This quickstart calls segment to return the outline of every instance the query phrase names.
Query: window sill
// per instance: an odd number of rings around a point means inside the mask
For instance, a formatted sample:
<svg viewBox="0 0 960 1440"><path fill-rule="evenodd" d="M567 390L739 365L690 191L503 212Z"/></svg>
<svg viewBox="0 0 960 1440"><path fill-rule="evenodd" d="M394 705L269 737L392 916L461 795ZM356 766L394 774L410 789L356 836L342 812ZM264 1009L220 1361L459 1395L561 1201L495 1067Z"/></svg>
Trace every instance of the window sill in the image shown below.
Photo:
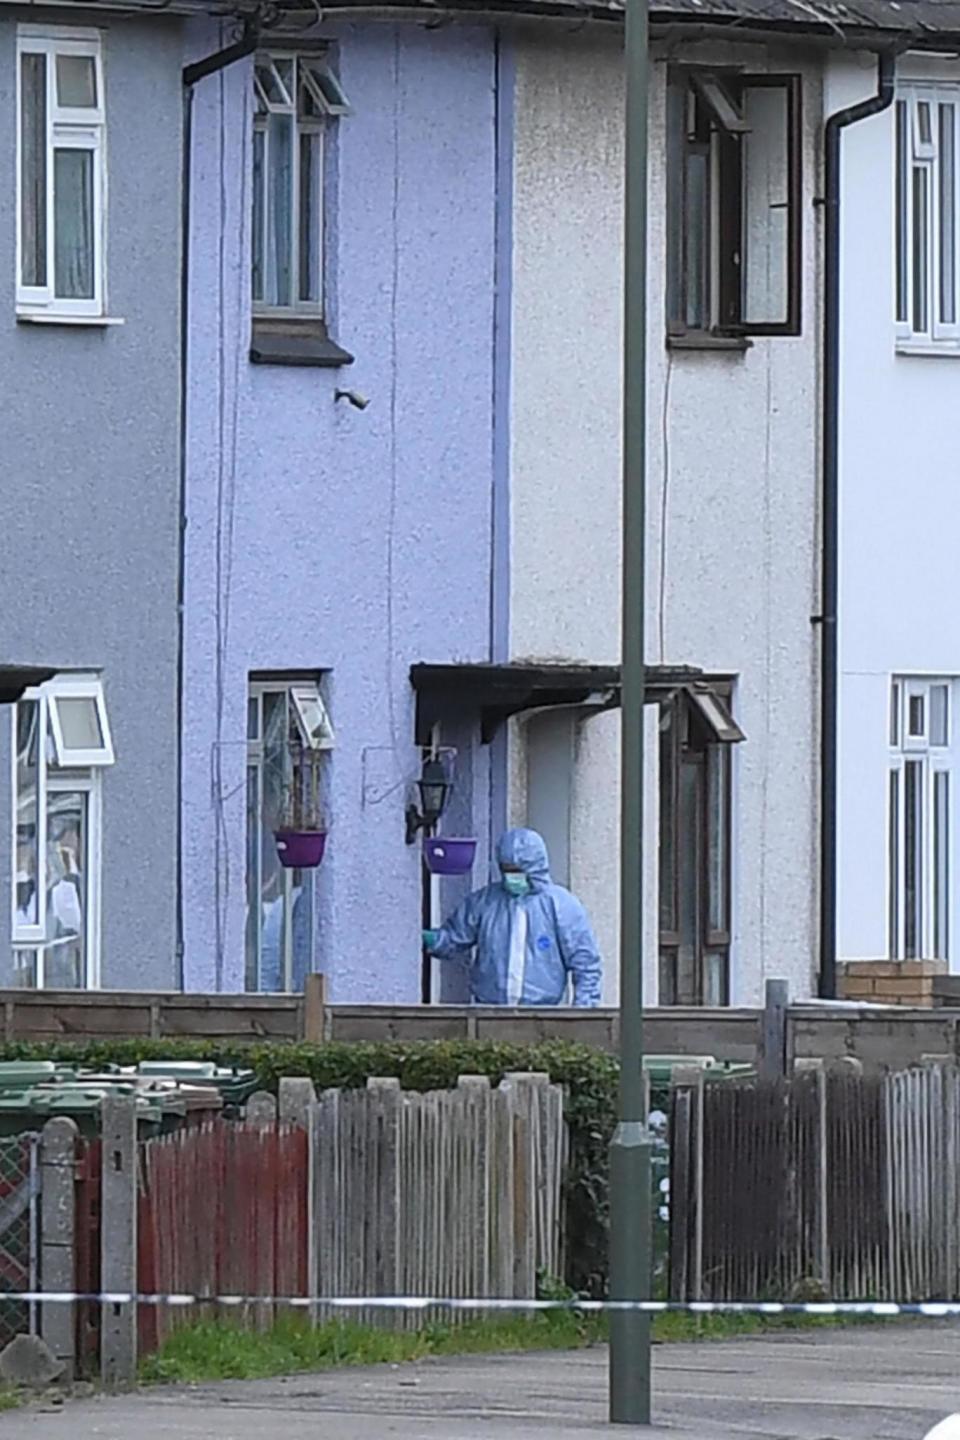
<svg viewBox="0 0 960 1440"><path fill-rule="evenodd" d="M895 353L901 355L940 358L960 359L960 343L953 341L945 341L935 342L898 339L895 344Z"/></svg>
<svg viewBox="0 0 960 1440"><path fill-rule="evenodd" d="M672 350L744 352L751 347L753 342L746 336L723 335L704 332L692 332L687 334L668 334L666 338L667 348Z"/></svg>
<svg viewBox="0 0 960 1440"><path fill-rule="evenodd" d="M53 312L17 312L16 317L17 324L33 324L93 328L105 328L124 325L126 319L119 317L98 316L92 315L60 314Z"/></svg>
<svg viewBox="0 0 960 1440"><path fill-rule="evenodd" d="M249 360L254 364L326 368L338 368L354 363L354 356L337 344L328 334L325 323L318 320L267 320L254 317Z"/></svg>

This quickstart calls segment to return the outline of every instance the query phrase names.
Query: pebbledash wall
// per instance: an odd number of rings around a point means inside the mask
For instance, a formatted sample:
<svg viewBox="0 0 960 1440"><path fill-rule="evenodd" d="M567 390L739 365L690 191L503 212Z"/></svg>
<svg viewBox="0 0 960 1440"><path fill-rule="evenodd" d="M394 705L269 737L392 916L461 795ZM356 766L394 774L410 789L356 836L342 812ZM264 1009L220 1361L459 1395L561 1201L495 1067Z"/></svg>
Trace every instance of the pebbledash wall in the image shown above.
<svg viewBox="0 0 960 1440"><path fill-rule="evenodd" d="M734 761L732 1003L758 1003L767 977L787 977L795 996L811 994L816 927L816 637L809 618L816 611L818 299L817 183L821 126L820 67L806 51L768 46L683 44L669 58L804 75L803 334L755 340L744 354L668 351L664 346L665 214L665 55L655 54L651 65L649 245L648 658L736 676L734 712L747 737ZM512 289L510 654L611 663L619 659L621 430L623 87L622 35L587 31L572 38L537 30L517 38ZM619 714L544 717L513 728L510 808L516 821L545 808L551 757L572 767L561 871L592 912L605 958L605 999L616 1000L619 890ZM657 774L648 767L646 831L655 854ZM648 933L648 995L656 997L656 935ZM646 914L657 917L654 860L647 873Z"/></svg>
<svg viewBox="0 0 960 1440"><path fill-rule="evenodd" d="M242 989L245 915L245 784L248 675L257 671L327 670L336 746L332 759L330 844L318 876L316 967L326 972L333 999L410 1002L420 999L421 864L419 847L404 844L405 781L418 772L409 666L416 661L486 660L491 656L491 500L496 73L494 36L483 29L372 25L329 30L352 113L338 120L328 171L327 277L333 333L356 358L346 370L250 364L251 64L247 60L198 85L194 107L187 482L185 746L183 768L185 983L187 989ZM466 720L441 736L459 748L453 827L481 837L475 879L487 871L489 756L475 725ZM196 27L191 59L227 43L215 27ZM363 392L370 405L361 412L333 395L343 385Z"/></svg>
<svg viewBox="0 0 960 1440"><path fill-rule="evenodd" d="M99 981L106 988L175 986L176 784L176 621L180 200L182 22L169 16L110 16L78 8L75 13L30 7L32 25L79 26L99 36L102 49L109 184L107 198L107 305L114 325L15 324L17 27L28 11L0 16L0 112L5 118L0 148L0 245L5 313L0 331L0 372L3 376L3 442L0 446L0 488L4 494L0 661L100 673L117 760L102 775L101 951ZM10 709L0 711L0 925L0 983L10 984L11 844Z"/></svg>

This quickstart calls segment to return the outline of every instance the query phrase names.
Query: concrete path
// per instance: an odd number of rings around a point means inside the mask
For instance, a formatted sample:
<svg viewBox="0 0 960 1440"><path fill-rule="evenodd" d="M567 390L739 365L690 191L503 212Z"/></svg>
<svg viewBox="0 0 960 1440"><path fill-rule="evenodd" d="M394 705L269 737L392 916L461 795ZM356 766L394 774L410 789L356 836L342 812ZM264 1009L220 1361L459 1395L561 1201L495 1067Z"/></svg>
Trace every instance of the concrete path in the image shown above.
<svg viewBox="0 0 960 1440"><path fill-rule="evenodd" d="M606 1424L606 1352L602 1351L432 1361L415 1366L347 1370L275 1381L227 1383L189 1389L158 1389L127 1397L71 1403L53 1412L29 1410L0 1415L0 1440L141 1440L435 1440L584 1440L606 1434L637 1433L654 1439L701 1440L849 1440L921 1440L934 1423L960 1408L960 1329L937 1322L900 1324L856 1331L821 1331L733 1341L662 1345L655 1349L655 1427L644 1431L611 1430Z"/></svg>

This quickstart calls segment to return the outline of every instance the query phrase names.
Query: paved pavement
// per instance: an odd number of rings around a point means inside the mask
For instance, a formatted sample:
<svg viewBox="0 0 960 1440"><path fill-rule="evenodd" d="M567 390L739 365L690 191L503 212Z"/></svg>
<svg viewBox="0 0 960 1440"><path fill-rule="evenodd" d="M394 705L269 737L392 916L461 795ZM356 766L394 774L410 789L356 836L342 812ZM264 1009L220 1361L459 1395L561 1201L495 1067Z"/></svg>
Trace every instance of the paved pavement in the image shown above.
<svg viewBox="0 0 960 1440"><path fill-rule="evenodd" d="M652 1440L733 1440L921 1440L935 1423L960 1408L960 1328L932 1322L899 1324L856 1331L823 1331L697 1344L669 1344L655 1349L655 1425L646 1431L610 1430L606 1423L606 1351L428 1361L416 1366L348 1370L262 1382L233 1382L187 1389L158 1389L131 1396L69 1403L57 1411L27 1410L0 1415L0 1440L141 1440L403 1440L585 1440L605 1434L637 1433Z"/></svg>

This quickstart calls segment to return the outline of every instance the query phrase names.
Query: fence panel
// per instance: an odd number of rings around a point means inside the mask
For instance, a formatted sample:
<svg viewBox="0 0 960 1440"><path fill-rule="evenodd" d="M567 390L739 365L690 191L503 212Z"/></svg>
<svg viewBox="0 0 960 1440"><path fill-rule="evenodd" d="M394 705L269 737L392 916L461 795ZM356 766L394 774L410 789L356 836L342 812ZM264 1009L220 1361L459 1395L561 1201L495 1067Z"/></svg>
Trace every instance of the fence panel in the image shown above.
<svg viewBox="0 0 960 1440"><path fill-rule="evenodd" d="M952 1065L931 1065L886 1076L816 1070L798 1074L790 1081L681 1086L674 1095L672 1121L670 1284L675 1299L783 1299L808 1298L930 1300L956 1297L960 1283L960 1237L956 1219L960 1197L960 1071Z"/></svg>
<svg viewBox="0 0 960 1440"><path fill-rule="evenodd" d="M0 1139L0 1349L21 1333L37 1333L37 1306L4 1298L12 1292L38 1290L40 1249L39 1228L40 1168L38 1135L24 1135Z"/></svg>
<svg viewBox="0 0 960 1440"><path fill-rule="evenodd" d="M307 1295L307 1240L308 1148L306 1131L295 1127L216 1123L147 1141L142 1148L142 1176L139 1203L139 1286L144 1293L215 1295ZM184 1309L162 1306L141 1309L140 1343L143 1354L158 1347L177 1325L203 1317L203 1306ZM252 1319L264 1326L274 1317L272 1305L254 1305Z"/></svg>
<svg viewBox="0 0 960 1440"><path fill-rule="evenodd" d="M365 1091L324 1093L317 1108L318 1185L316 1226L317 1293L361 1296L391 1293L446 1296L534 1296L539 1272L561 1273L561 1189L566 1146L562 1091L543 1076L510 1076L494 1091L484 1077L465 1077L455 1092L405 1093L376 1081ZM370 1311L377 1323L423 1324L424 1312L396 1315Z"/></svg>
<svg viewBox="0 0 960 1440"><path fill-rule="evenodd" d="M314 1134L286 1125L216 1122L148 1141L142 1146L139 1202L138 1283L144 1293L210 1295L478 1295L534 1296L540 1272L560 1275L562 1185L566 1143L562 1090L542 1076L513 1075L494 1091L483 1077L467 1077L455 1092L403 1093L395 1081L371 1081L366 1091L326 1091L313 1110ZM139 1340L142 1354L157 1348L178 1324L204 1316L202 1305L141 1307ZM383 1324L423 1324L425 1315L360 1310L356 1318ZM248 1322L267 1325L274 1312L267 1302L249 1306ZM315 1153L314 1216L308 1215L311 1137ZM309 1276L307 1257L314 1250L317 1273Z"/></svg>

